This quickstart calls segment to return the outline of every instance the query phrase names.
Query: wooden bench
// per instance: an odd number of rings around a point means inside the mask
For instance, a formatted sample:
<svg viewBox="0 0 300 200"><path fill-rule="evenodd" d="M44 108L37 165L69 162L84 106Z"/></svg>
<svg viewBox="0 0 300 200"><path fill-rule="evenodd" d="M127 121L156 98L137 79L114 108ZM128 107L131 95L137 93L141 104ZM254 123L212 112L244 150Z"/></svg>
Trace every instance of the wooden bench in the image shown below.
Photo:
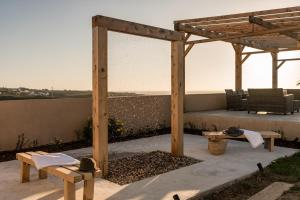
<svg viewBox="0 0 300 200"><path fill-rule="evenodd" d="M48 174L56 176L63 179L64 183L64 200L75 200L75 183L79 182L83 180L84 181L83 196L83 200L92 200L94 195L94 179L95 173L87 172L79 172L79 166L75 165L70 166L54 166L48 167L38 171L39 179L46 179ZM30 152L18 153L16 154L17 160L21 161L21 183L30 182L30 166L35 166L31 158L32 155L39 155L48 154L45 152L38 151L34 152ZM99 174L99 171L95 172Z"/></svg>
<svg viewBox="0 0 300 200"><path fill-rule="evenodd" d="M274 142L275 138L281 138L281 135L275 132L271 131L260 131L261 134L265 142L264 145L265 149L268 149L271 153L274 149ZM222 132L204 132L203 135L208 138L209 142L217 142L224 139L245 139L245 138L244 134L240 136L236 137L229 136L225 134Z"/></svg>

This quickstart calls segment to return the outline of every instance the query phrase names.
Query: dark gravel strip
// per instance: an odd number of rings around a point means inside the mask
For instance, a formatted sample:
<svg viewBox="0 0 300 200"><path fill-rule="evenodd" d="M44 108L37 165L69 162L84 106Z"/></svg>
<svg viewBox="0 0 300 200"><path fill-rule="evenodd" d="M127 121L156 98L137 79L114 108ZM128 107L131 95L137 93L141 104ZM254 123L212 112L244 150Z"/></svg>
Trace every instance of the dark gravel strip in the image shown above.
<svg viewBox="0 0 300 200"><path fill-rule="evenodd" d="M140 153L135 155L109 161L109 175L106 179L120 185L131 183L137 181L164 173L200 162L202 162L193 158L182 156L184 157L173 157L170 153L159 151L155 151L148 153Z"/></svg>

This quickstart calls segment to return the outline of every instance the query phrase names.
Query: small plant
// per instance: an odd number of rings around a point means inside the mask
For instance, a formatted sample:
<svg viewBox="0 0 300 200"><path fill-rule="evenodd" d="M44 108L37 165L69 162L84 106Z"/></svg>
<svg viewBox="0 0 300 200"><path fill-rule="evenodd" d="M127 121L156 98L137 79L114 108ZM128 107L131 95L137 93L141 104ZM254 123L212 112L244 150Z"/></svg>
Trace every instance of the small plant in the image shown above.
<svg viewBox="0 0 300 200"><path fill-rule="evenodd" d="M110 141L114 141L115 140L119 137L120 137L123 132L124 132L124 127L123 129L124 123L119 120L113 119L115 118L109 118L108 130L109 136L108 140Z"/></svg>
<svg viewBox="0 0 300 200"><path fill-rule="evenodd" d="M59 137L53 137L52 140L51 144L59 146L63 143L63 140L58 138Z"/></svg>
<svg viewBox="0 0 300 200"><path fill-rule="evenodd" d="M216 124L212 124L211 127L212 125L212 131L218 131L218 128Z"/></svg>
<svg viewBox="0 0 300 200"><path fill-rule="evenodd" d="M18 136L18 137L16 145L16 151L20 151L26 147L29 142L29 139L25 137L25 134L23 133L19 135Z"/></svg>
<svg viewBox="0 0 300 200"><path fill-rule="evenodd" d="M35 139L31 141L29 147L32 148L39 146L38 145L38 141L39 140Z"/></svg>
<svg viewBox="0 0 300 200"><path fill-rule="evenodd" d="M124 123L121 121L114 118L109 118L108 123L108 140L109 142L114 141L124 133ZM89 118L83 128L82 132L82 136L85 141L90 144L92 143L93 135L93 127L92 118Z"/></svg>

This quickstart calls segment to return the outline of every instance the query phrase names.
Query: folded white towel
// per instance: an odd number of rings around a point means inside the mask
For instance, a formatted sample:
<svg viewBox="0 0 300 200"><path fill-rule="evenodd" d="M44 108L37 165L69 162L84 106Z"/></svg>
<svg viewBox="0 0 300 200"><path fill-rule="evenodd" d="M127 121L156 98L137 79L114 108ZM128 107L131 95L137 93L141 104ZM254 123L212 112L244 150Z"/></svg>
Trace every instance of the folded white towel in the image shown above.
<svg viewBox="0 0 300 200"><path fill-rule="evenodd" d="M252 148L256 148L264 143L264 139L263 138L259 132L252 131L243 129L244 133L244 134L246 138L249 142L251 144Z"/></svg>
<svg viewBox="0 0 300 200"><path fill-rule="evenodd" d="M67 165L73 165L80 164L80 161L72 157L62 153L48 153L50 154L40 155L32 155L32 159L35 165L38 170L43 168L46 167L52 166Z"/></svg>

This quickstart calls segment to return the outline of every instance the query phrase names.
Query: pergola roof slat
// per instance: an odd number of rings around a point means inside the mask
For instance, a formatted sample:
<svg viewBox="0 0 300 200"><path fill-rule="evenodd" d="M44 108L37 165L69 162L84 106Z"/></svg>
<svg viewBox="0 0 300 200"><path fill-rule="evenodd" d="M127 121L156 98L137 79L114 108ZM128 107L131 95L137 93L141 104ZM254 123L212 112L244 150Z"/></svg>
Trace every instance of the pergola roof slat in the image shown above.
<svg viewBox="0 0 300 200"><path fill-rule="evenodd" d="M289 12L295 12L300 11L300 6L295 6L297 7L292 7L276 9L260 11L252 12L248 12L236 14L222 15L221 16L209 17L200 18L181 20L177 20L173 23L183 23L200 22L218 20L224 20L232 18L239 18L251 16L268 15L284 13Z"/></svg>
<svg viewBox="0 0 300 200"><path fill-rule="evenodd" d="M299 47L300 31L300 6L293 7L269 10L243 13L219 16L175 21L175 30L208 38L208 39L189 41L185 44L191 44L220 41L235 43L255 48L262 49L294 48ZM283 35L288 37L282 37Z"/></svg>

